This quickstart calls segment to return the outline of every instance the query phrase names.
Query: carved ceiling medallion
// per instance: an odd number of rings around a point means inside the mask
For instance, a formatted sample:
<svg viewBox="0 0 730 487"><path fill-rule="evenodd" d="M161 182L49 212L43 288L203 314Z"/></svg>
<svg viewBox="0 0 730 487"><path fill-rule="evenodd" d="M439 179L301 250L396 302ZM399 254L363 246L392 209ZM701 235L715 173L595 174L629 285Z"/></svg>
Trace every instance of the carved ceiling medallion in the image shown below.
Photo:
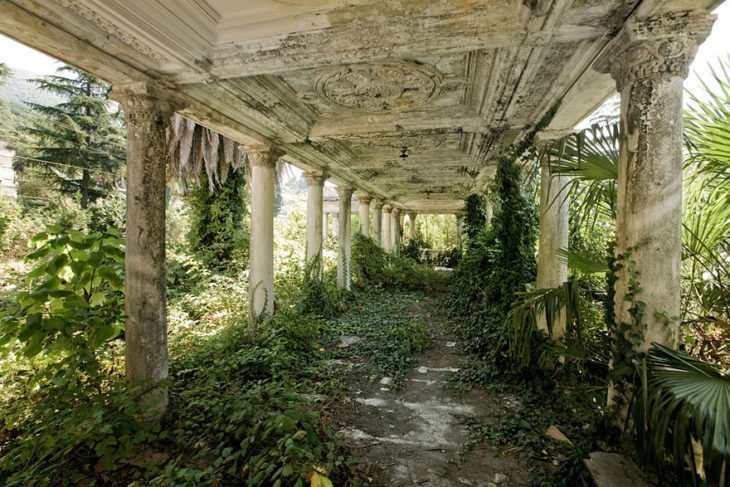
<svg viewBox="0 0 730 487"><path fill-rule="evenodd" d="M435 70L427 66L409 62L386 62L375 64L357 64L341 67L326 73L316 82L315 91L322 98L346 108L371 112L396 111L415 108L423 105L438 95L441 89L441 75Z"/></svg>

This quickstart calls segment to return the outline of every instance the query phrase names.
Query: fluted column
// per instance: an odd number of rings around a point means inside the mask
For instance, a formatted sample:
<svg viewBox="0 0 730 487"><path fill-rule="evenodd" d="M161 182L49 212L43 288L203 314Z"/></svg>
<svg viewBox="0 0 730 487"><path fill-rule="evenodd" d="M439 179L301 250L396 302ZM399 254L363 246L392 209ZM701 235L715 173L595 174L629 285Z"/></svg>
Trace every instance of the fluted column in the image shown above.
<svg viewBox="0 0 730 487"><path fill-rule="evenodd" d="M391 250L393 254L397 256L400 255L400 228L401 230L400 222L401 210L398 208L393 208L391 214L391 235L392 245Z"/></svg>
<svg viewBox="0 0 730 487"><path fill-rule="evenodd" d="M351 234L351 200L353 192L353 188L348 186L338 186L339 206L338 225L339 229L338 242L338 254L337 283L338 287L350 290L351 286L351 245L352 241Z"/></svg>
<svg viewBox="0 0 730 487"><path fill-rule="evenodd" d="M139 400L148 408L144 417L154 422L166 411L168 400L167 386L160 385L168 378L165 247L166 131L175 108L162 97L155 94L155 86L146 82L114 86L109 96L118 101L125 114L127 130L126 164L127 176L127 213L126 222L125 293L126 324L125 333L126 373L130 387L139 389Z"/></svg>
<svg viewBox="0 0 730 487"><path fill-rule="evenodd" d="M409 238L412 239L416 238L417 234L416 220L417 214L414 212L410 212L408 213L409 225Z"/></svg>
<svg viewBox="0 0 730 487"><path fill-rule="evenodd" d="M322 253L323 231L323 185L328 175L320 171L310 171L304 173L308 191L307 196L306 248L306 265L311 274L310 277L316 276L321 279L322 273Z"/></svg>
<svg viewBox="0 0 730 487"><path fill-rule="evenodd" d="M383 249L387 252L390 252L392 249L391 226L391 219L392 205L384 205L382 209L382 229L381 240Z"/></svg>
<svg viewBox="0 0 730 487"><path fill-rule="evenodd" d="M382 220L383 202L380 200L375 200L374 204L373 213L373 237L376 243L382 246Z"/></svg>
<svg viewBox="0 0 730 487"><path fill-rule="evenodd" d="M543 158L541 162L539 241L537 280L537 289L554 288L567 281L568 273L568 267L566 262L558 257L557 250L568 247L569 215L569 201L567 185L571 182L568 176L556 176L551 174L547 158ZM538 328L546 332L550 332L553 338L558 339L564 336L566 327L565 315L562 311L555 317L555 321L549 325L545 314L541 314L538 320Z"/></svg>
<svg viewBox="0 0 730 487"><path fill-rule="evenodd" d="M366 237L370 237L370 204L372 197L362 194L364 195L358 195L359 207L360 232Z"/></svg>
<svg viewBox="0 0 730 487"><path fill-rule="evenodd" d="M657 15L627 24L598 62L597 68L612 75L621 97L620 121L621 125L617 205L616 252L635 262L634 270L642 289L633 299L647 304L642 319L646 326L639 348L644 351L654 342L676 347L678 323L664 317L678 317L680 309L680 282L682 195L682 135L683 83L698 46L709 33L714 17L705 13L674 12ZM616 322L632 324L631 302L624 299L630 292L631 275L624 266L617 274L615 306Z"/></svg>
<svg viewBox="0 0 730 487"><path fill-rule="evenodd" d="M274 314L274 282L273 257L275 170L277 161L284 153L276 146L266 145L246 146L246 152L251 172L251 219L249 289L249 328L251 333L255 335L257 322L260 316Z"/></svg>

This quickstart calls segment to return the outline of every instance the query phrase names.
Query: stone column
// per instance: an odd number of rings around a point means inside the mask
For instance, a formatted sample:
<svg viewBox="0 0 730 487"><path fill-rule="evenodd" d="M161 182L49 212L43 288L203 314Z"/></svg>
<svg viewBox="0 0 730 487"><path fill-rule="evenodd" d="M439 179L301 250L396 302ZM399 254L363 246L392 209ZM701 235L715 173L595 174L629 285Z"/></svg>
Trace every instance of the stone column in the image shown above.
<svg viewBox="0 0 730 487"><path fill-rule="evenodd" d="M316 276L321 279L322 273L322 253L323 231L323 186L327 176L326 174L320 171L310 171L304 173L308 191L307 196L306 248L306 265L310 272L310 277Z"/></svg>
<svg viewBox="0 0 730 487"><path fill-rule="evenodd" d="M381 240L383 249L387 252L389 252L392 250L391 227L391 218L392 206L388 205L384 205L382 209L382 227Z"/></svg>
<svg viewBox="0 0 730 487"><path fill-rule="evenodd" d="M339 229L338 244L337 287L346 289L350 291L351 285L351 200L353 192L353 188L348 186L338 186L339 206L338 225Z"/></svg>
<svg viewBox="0 0 730 487"><path fill-rule="evenodd" d="M410 212L408 213L409 225L409 235L408 235L410 239L414 239L417 235L416 219L417 215L415 212Z"/></svg>
<svg viewBox="0 0 730 487"><path fill-rule="evenodd" d="M374 204L373 213L373 220L372 224L373 230L373 237L376 243L382 246L382 220L383 202L380 200L375 200Z"/></svg>
<svg viewBox="0 0 730 487"><path fill-rule="evenodd" d="M486 214L486 218L487 226L490 228L493 215L493 208L491 203L488 198L485 201Z"/></svg>
<svg viewBox="0 0 730 487"><path fill-rule="evenodd" d="M569 207L568 186L570 178L566 176L552 176L547 158L543 158L541 166L539 241L537 280L537 288L541 289L557 287L567 281L568 273L567 263L560 259L557 254L558 249L568 247L569 216L568 211ZM560 313L552 324L552 337L558 339L564 336L566 325L564 313ZM548 333L549 329L546 317L543 312L538 319L538 328Z"/></svg>
<svg viewBox="0 0 730 487"><path fill-rule="evenodd" d="M251 173L251 217L249 291L249 329L252 334L256 334L256 324L260 316L273 314L274 310L273 238L275 178L275 169L277 161L284 153L277 147L269 145L246 146L246 151Z"/></svg>
<svg viewBox="0 0 730 487"><path fill-rule="evenodd" d="M359 204L359 208L360 230L363 235L370 238L370 203L373 198L368 195L358 195Z"/></svg>
<svg viewBox="0 0 730 487"><path fill-rule="evenodd" d="M175 107L154 94L154 85L146 83L114 85L110 97L119 102L124 113L127 129L126 168L127 174L126 211L125 306L127 318L125 331L126 373L130 387L140 389L139 400L149 409L143 414L146 419L156 422L166 409L168 401L167 387L159 384L168 378L165 245L166 131Z"/></svg>
<svg viewBox="0 0 730 487"><path fill-rule="evenodd" d="M332 225L332 236L334 237L338 237L339 235L339 220L338 213L331 213Z"/></svg>
<svg viewBox="0 0 730 487"><path fill-rule="evenodd" d="M667 317L678 317L680 310L680 281L682 194L682 109L683 81L698 46L709 33L714 17L704 13L672 12L627 23L597 64L597 70L611 73L621 97L621 129L617 205L616 254L626 256L635 263L636 279L643 290L633 299L647 304L642 319L646 326L638 349L647 350L653 342L676 347L678 324ZM632 277L625 266L617 273L615 309L617 323L633 323L630 312L631 302L625 301Z"/></svg>
<svg viewBox="0 0 730 487"><path fill-rule="evenodd" d="M396 256L400 255L400 222L401 210L397 208L393 208L391 214L391 236L392 244L391 249L392 253Z"/></svg>

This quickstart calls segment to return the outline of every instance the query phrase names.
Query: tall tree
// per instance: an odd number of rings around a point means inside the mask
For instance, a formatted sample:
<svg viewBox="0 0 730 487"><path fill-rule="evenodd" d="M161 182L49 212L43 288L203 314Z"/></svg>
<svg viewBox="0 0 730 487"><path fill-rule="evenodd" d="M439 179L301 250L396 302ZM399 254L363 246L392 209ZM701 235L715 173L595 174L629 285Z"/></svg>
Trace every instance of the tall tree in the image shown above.
<svg viewBox="0 0 730 487"><path fill-rule="evenodd" d="M125 138L118 114L112 111L107 95L109 88L108 84L84 72L68 66L58 68L59 75L33 80L42 89L65 97L67 101L54 106L31 105L44 117L34 120L30 126L24 128L31 137L19 148L13 165L18 171L30 166L40 167L48 179L57 184L63 193L81 193L81 207L86 208L89 203L115 189L120 184L120 174L125 162Z"/></svg>

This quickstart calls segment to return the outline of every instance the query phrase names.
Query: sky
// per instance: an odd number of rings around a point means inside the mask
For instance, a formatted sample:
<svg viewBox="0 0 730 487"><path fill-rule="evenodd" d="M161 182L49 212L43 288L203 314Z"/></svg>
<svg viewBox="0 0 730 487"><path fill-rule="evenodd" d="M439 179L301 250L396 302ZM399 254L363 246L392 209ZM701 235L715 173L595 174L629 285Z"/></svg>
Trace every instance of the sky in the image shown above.
<svg viewBox="0 0 730 487"><path fill-rule="evenodd" d="M729 59L730 51L730 0L728 0L714 11L718 18L713 27L711 35L700 47L696 56L690 68L690 74L685 83L685 87L688 91L697 92L701 86L700 78L710 79L708 63L717 63L717 58ZM13 68L32 72L39 75L53 74L60 63L54 59L14 41L0 34L0 61Z"/></svg>

